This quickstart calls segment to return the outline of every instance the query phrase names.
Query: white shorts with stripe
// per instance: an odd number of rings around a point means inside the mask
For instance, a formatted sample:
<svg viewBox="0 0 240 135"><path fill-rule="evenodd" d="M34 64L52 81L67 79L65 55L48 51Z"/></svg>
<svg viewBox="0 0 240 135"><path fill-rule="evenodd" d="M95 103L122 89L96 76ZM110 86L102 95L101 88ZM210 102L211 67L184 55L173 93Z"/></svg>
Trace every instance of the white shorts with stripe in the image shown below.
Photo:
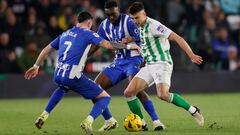
<svg viewBox="0 0 240 135"><path fill-rule="evenodd" d="M137 77L138 77L146 81L149 86L154 82L155 84L164 83L168 84L170 88L171 82L171 78L173 67L173 65L172 65L167 62L161 62L159 63L147 65L145 67L141 68L139 72L134 76Z"/></svg>

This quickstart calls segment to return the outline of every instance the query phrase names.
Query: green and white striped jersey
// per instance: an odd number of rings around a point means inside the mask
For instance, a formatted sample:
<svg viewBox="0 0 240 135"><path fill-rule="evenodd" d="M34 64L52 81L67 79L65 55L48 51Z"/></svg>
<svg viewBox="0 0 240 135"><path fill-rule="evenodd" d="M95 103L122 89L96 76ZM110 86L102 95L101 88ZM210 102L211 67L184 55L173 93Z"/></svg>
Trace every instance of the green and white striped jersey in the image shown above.
<svg viewBox="0 0 240 135"><path fill-rule="evenodd" d="M170 34L172 31L168 28L162 24L158 21L148 17L147 18L145 25L142 27L140 27L140 34L142 46L142 52L145 58L146 64L151 64L161 62L167 62L171 64L173 64L171 56L169 52L170 46L168 38Z"/></svg>

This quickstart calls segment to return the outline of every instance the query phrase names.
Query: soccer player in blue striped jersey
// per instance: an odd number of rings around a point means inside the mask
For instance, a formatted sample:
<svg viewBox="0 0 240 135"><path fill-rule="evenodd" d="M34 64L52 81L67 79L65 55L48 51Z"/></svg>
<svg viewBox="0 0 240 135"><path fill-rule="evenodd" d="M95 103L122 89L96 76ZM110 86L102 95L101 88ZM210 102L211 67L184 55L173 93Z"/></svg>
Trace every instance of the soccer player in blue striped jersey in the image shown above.
<svg viewBox="0 0 240 135"><path fill-rule="evenodd" d="M87 12L83 12L79 14L78 19L79 23L72 28L64 32L55 39L48 45L43 49L35 63L25 74L25 78L28 79L35 78L38 74L38 70L41 63L46 58L48 54L55 50L58 50L58 61L57 65L55 69L54 80L58 87L53 93L45 110L36 121L35 126L40 129L48 117L52 110L62 98L67 91L72 90L77 93L81 95L86 99L91 99L96 101L91 111L85 120L81 123L81 127L85 130L88 135L92 135L92 124L95 119L106 109L110 101L110 95L95 83L84 75L82 72L84 68L87 57L88 52L92 44L104 47L110 49L114 49L110 43L102 38L96 33L90 31L92 24L92 16ZM128 49L141 49L136 45L131 45Z"/></svg>
<svg viewBox="0 0 240 135"><path fill-rule="evenodd" d="M139 31L137 27L129 16L125 14L119 13L119 8L117 2L113 0L110 0L105 3L105 13L107 18L101 23L98 30L98 34L105 39L109 41L128 44L126 45L136 44L140 46L140 38ZM122 49L123 50L115 50L115 60L107 67L96 77L95 82L100 85L103 89L107 90L117 84L124 79L128 78L129 82L139 70L141 64L145 61L141 55L138 51ZM143 118L140 104L138 98L139 98L145 109L151 117L153 124L154 130L160 130L165 129L165 126L161 123L155 110L152 102L146 92L142 91L135 96L127 99L128 106L133 113L139 115L143 122L143 130L148 130L147 126ZM116 127L117 122L110 114L109 110L107 108L102 114L105 120L106 120L103 126L98 131L107 131Z"/></svg>

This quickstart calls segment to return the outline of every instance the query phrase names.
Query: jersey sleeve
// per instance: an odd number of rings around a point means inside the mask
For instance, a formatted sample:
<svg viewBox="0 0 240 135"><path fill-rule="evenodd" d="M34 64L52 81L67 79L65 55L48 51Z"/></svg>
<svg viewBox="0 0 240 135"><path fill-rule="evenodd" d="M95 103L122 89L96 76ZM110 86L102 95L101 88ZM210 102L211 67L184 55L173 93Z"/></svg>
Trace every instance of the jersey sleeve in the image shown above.
<svg viewBox="0 0 240 135"><path fill-rule="evenodd" d="M169 36L172 32L172 30L171 30L164 25L159 22L154 22L150 28L151 32L152 32L153 36L160 36L161 38L161 36L165 38L168 38Z"/></svg>
<svg viewBox="0 0 240 135"><path fill-rule="evenodd" d="M130 36L135 38L137 40L135 41L140 41L140 32L137 26L130 17L128 19L127 26L129 33Z"/></svg>
<svg viewBox="0 0 240 135"><path fill-rule="evenodd" d="M105 40L109 40L107 37L105 32L103 28L103 23L101 23L98 29L98 32L97 32L99 36L105 39Z"/></svg>
<svg viewBox="0 0 240 135"><path fill-rule="evenodd" d="M59 36L52 41L51 41L50 45L57 50L59 49L60 38L61 36L60 34Z"/></svg>
<svg viewBox="0 0 240 135"><path fill-rule="evenodd" d="M96 33L94 32L89 32L88 37L90 44L99 45L101 41L105 40Z"/></svg>

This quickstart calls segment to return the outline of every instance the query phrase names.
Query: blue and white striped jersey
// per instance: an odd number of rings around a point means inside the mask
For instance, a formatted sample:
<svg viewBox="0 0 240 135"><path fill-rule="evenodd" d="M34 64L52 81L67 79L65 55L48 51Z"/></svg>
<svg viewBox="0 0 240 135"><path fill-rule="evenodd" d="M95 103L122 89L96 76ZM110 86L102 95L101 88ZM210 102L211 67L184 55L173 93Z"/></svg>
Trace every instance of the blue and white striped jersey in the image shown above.
<svg viewBox="0 0 240 135"><path fill-rule="evenodd" d="M140 47L140 35L139 31L137 27L133 21L128 15L124 14L120 14L120 18L118 23L114 24L110 23L111 22L107 19L104 20L100 25L98 30L98 34L103 38L109 41L117 42L121 42L123 38L130 36L135 38L136 39L135 44L139 45ZM129 50L124 49L120 50L116 50L115 53L115 58L118 59L124 59L136 56L140 56L140 54L138 51L134 50Z"/></svg>
<svg viewBox="0 0 240 135"><path fill-rule="evenodd" d="M88 51L90 50L91 44L98 45L103 39L98 34L93 32L89 30L78 27L74 27L64 32L51 42L50 45L57 50L58 50L58 61L55 72L55 80L60 77L61 78L74 79L75 77L80 78L86 62Z"/></svg>

